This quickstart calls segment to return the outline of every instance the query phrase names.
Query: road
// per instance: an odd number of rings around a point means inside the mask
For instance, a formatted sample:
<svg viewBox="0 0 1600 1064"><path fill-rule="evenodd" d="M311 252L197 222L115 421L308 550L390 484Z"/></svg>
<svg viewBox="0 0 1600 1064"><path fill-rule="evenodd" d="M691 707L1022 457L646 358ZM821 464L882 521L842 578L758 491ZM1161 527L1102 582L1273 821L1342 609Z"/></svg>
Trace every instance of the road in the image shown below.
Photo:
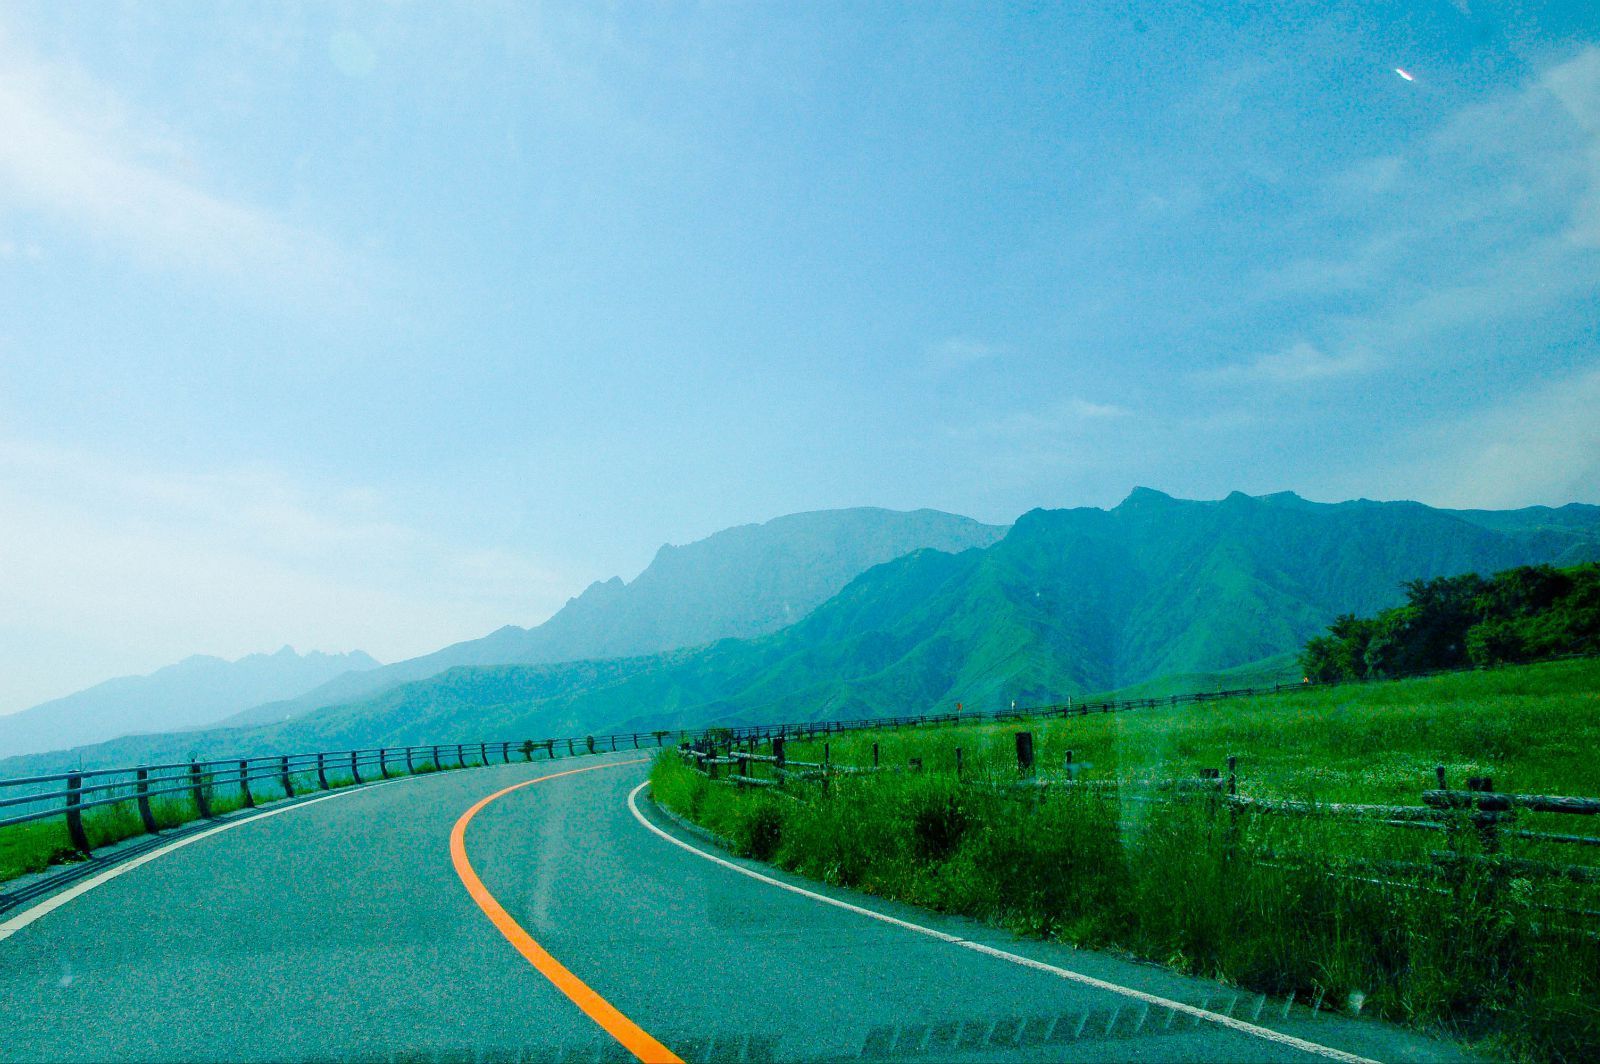
<svg viewBox="0 0 1600 1064"><path fill-rule="evenodd" d="M32 919L27 909L0 915L0 1060L625 1060L669 1054L687 1061L861 1059L1008 1061L1067 1060L1291 1061L1463 1059L1453 1046L1383 1025L1292 1008L1141 964L1047 943L1021 941L995 929L821 887L723 856L640 801L637 816L628 801L648 769L631 754L511 766L417 777L354 790L236 825L154 857ZM907 924L891 923L823 900L853 904Z"/></svg>

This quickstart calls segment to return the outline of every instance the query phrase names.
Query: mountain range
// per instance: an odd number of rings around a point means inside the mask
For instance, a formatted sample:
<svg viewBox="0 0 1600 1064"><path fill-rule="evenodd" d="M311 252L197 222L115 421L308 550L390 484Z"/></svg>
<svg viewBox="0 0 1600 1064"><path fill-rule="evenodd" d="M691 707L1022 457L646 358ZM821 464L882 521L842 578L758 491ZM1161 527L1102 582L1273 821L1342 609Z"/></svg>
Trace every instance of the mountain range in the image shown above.
<svg viewBox="0 0 1600 1064"><path fill-rule="evenodd" d="M233 661L198 654L148 675L120 677L0 718L0 756L14 756L102 741L132 733L181 729L210 724L245 707L299 693L341 675L358 674L378 667L379 663L362 651L331 655L315 651L302 655L287 646L272 654L252 654Z"/></svg>
<svg viewBox="0 0 1600 1064"><path fill-rule="evenodd" d="M0 757L65 748L132 732L172 731L206 725L225 730L280 722L324 707L371 698L387 690L462 666L539 663L642 655L734 637L758 636L800 619L867 568L922 547L953 551L995 543L1007 529L928 509L906 512L864 507L789 515L761 523L734 527L684 546L663 545L647 568L629 583L616 578L593 584L542 625L531 628L506 626L480 639L453 644L431 654L382 666L361 654L340 668L333 657L314 656L330 665L300 680L264 687L256 682L255 655L238 663L237 678L228 681L218 659L195 658L146 678L119 679L0 720ZM187 733L170 737L163 748L185 757L203 737ZM103 747L88 756L97 763L112 750L146 750L151 741L139 739ZM174 687L181 678L204 675L212 689ZM17 720L16 745L6 742L5 722ZM71 723L74 713L82 716L82 728ZM94 725L102 717L120 724Z"/></svg>
<svg viewBox="0 0 1600 1064"><path fill-rule="evenodd" d="M109 762L178 754L329 748L352 744L515 738L676 725L910 712L961 701L971 708L1047 701L1130 686L1149 688L1165 677L1290 668L1288 655L1342 612L1369 613L1398 603L1406 580L1543 562L1572 563L1600 558L1600 507L1580 505L1507 511L1449 511L1410 502L1313 503L1290 493L1194 502L1139 488L1114 509L1031 510L1008 529L956 524L981 542L922 545L864 569L829 596L810 583L816 602L769 591L789 580L747 570L789 555L754 550L727 564L708 539L697 571L727 574L720 594L681 599L703 578L689 570L661 587L649 624L615 604L633 587L599 585L567 605L569 631L586 631L588 643L516 628L488 637L531 654L558 655L585 645L623 652L563 661L472 663L268 723L95 748L92 760ZM725 631L741 616L751 635L659 652L627 654L673 638L673 631ZM692 609L677 612L675 629L658 621L682 600L717 604L719 624L696 628ZM870 527L879 512L847 512ZM473 654L502 654L479 640Z"/></svg>
<svg viewBox="0 0 1600 1064"><path fill-rule="evenodd" d="M663 545L641 575L626 584L619 578L593 583L546 622L534 628L506 626L482 638L454 644L433 653L375 669L341 676L294 698L256 707L219 723L229 727L284 720L330 705L353 701L461 666L533 664L646 655L733 637L748 638L771 632L801 619L865 569L920 548L954 551L993 544L1007 529L930 509L904 512L864 507L789 515L758 524L733 527L684 546Z"/></svg>

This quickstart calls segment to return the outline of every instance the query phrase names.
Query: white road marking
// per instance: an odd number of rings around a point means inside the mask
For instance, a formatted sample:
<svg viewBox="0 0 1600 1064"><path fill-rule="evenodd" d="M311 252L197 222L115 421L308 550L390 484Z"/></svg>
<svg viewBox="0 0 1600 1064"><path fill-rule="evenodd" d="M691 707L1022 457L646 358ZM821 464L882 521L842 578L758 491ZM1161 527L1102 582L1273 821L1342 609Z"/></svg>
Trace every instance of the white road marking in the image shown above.
<svg viewBox="0 0 1600 1064"><path fill-rule="evenodd" d="M1346 1064L1380 1064L1373 1060L1306 1040L1228 1016L1075 972L920 925L802 888L765 875L702 850L675 837L649 821L637 806L637 796L650 784L646 780L628 794L628 804L635 820L658 836L692 854L746 876L801 896L967 949L1101 990L1117 994L1154 1006L1168 1009L1275 1043Z"/></svg>
<svg viewBox="0 0 1600 1064"><path fill-rule="evenodd" d="M168 845L115 866L85 881L55 895L0 924L0 942L56 909L113 879L167 854L227 830L333 799L370 791L388 785L431 777L437 773L427 773L347 788L315 798L291 803L278 808L269 808L247 817L236 819L202 832L182 838Z"/></svg>

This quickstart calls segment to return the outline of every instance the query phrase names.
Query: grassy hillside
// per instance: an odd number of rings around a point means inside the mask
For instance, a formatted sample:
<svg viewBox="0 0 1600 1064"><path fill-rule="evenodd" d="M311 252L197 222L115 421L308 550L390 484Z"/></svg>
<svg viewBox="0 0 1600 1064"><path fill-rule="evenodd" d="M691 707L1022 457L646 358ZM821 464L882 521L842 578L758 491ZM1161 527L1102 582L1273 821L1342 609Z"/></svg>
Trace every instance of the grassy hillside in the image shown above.
<svg viewBox="0 0 1600 1064"><path fill-rule="evenodd" d="M1491 775L1497 790L1600 796L1600 661L1582 660L1083 717L833 735L827 741L833 762L869 766L874 742L889 773L784 784L785 795L712 784L671 755L659 759L652 777L658 799L731 840L739 850L813 877L1098 948L1122 950L1243 986L1432 1026L1482 1044L1491 1055L1546 1060L1591 1059L1600 1048L1600 947L1593 922L1526 906L1523 900L1600 910L1600 886L1514 878L1469 869L1457 879L1380 871L1388 867L1434 869L1430 854L1441 846L1482 857L1473 828L1450 835L1345 820L1241 815L1202 799L1174 802L1148 780L1190 776L1238 756L1240 793L1252 796L1416 806L1441 763L1456 787L1470 775ZM1016 789L1015 732L1033 733L1040 775L1062 777L1069 749L1081 780L1119 781L1115 788ZM1526 842L1515 855L1596 867L1594 848ZM1578 818L1523 814L1516 829L1600 834ZM789 744L791 760L822 760L821 741ZM922 759L922 771L903 771L910 757ZM959 747L965 776L954 774Z"/></svg>
<svg viewBox="0 0 1600 1064"><path fill-rule="evenodd" d="M1220 767L1228 756L1238 757L1241 787L1256 795L1329 801L1412 802L1433 782L1435 766L1443 764L1453 780L1488 774L1502 791L1600 794L1600 659L1583 659L1376 683L1354 684L1190 705L1031 722L1040 765L1059 765L1070 748L1076 761L1089 763L1083 778L1136 779L1195 773L1200 767ZM880 743L880 757L896 761L919 755L930 766L952 765L956 745L973 769L1014 762L1014 722L921 731L855 732L831 737L833 757L844 762L868 760L871 742ZM796 742L792 756L803 759L820 751Z"/></svg>

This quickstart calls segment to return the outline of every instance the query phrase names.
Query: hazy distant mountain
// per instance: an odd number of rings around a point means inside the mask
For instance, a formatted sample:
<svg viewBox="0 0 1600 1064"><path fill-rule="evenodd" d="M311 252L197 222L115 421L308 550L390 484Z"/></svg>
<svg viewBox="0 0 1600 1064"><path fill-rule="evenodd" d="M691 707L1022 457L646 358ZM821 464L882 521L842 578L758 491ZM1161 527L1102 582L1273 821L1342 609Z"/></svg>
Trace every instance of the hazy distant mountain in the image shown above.
<svg viewBox="0 0 1600 1064"><path fill-rule="evenodd" d="M115 678L73 694L0 718L0 757L71 747L140 732L162 732L211 724L243 707L269 699L296 695L337 675L376 668L380 664L362 651L340 654L309 653L302 656L286 646L274 654L253 654L231 662L212 656L193 656L148 675Z"/></svg>
<svg viewBox="0 0 1600 1064"><path fill-rule="evenodd" d="M872 507L802 513L725 530L686 546L662 546L649 566L635 580L596 582L544 624L530 629L508 626L476 640L456 644L427 655L337 679L293 699L255 707L225 723L235 725L280 721L324 706L352 701L462 665L534 664L643 655L703 644L724 638L760 636L797 621L868 568L922 547L954 551L995 543L1007 530L960 516L926 509L906 513Z"/></svg>

